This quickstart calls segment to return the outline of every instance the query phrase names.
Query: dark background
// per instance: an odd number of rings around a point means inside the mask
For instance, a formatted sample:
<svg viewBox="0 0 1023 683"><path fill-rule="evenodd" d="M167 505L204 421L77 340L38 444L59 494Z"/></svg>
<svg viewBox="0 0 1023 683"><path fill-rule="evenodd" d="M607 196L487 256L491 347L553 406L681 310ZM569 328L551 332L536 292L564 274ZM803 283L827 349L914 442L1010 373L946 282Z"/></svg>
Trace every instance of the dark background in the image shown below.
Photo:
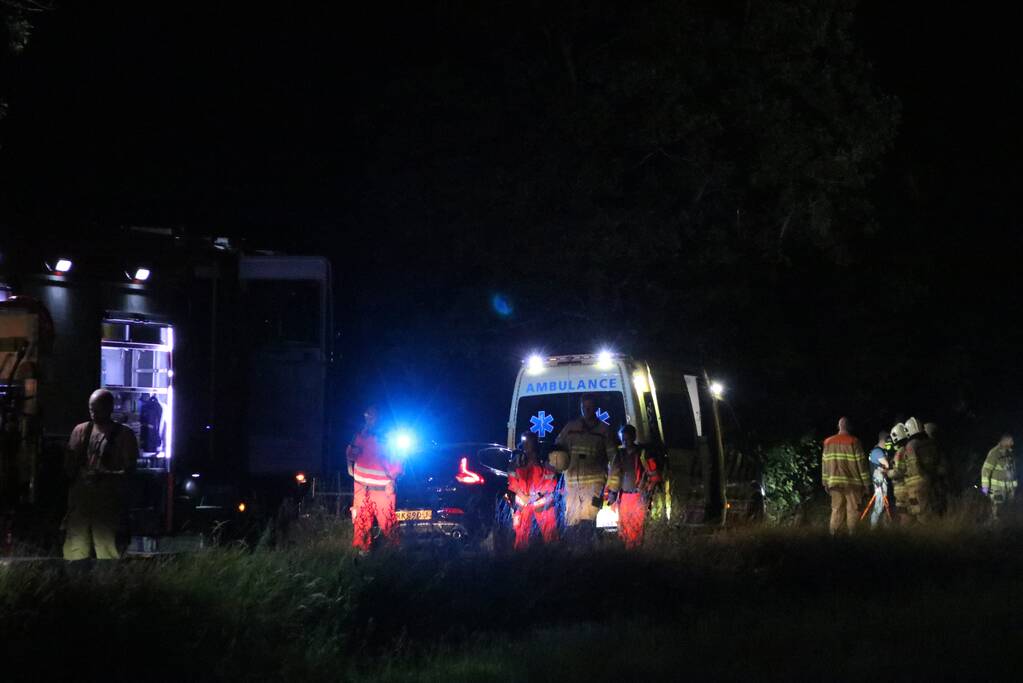
<svg viewBox="0 0 1023 683"><path fill-rule="evenodd" d="M1020 429L1018 352L1023 324L1017 312L1020 62L1011 12L947 2L807 3L507 3L379 3L355 9L336 3L264 8L216 3L57 3L54 10L32 15L32 37L21 55L4 54L1 94L9 113L0 123L0 231L56 242L69 233L122 240L122 226L169 226L195 234L232 235L252 247L329 255L336 272L338 349L336 421L347 430L364 400L378 399L434 437L502 439L514 373L528 352L591 352L602 346L653 358L683 358L723 379L743 432L757 440L828 434L840 413L854 416L862 438L911 415L941 423L946 438L978 451L988 449L1003 429ZM813 217L777 238L789 191L834 206L829 222ZM840 6L852 23L808 48L803 16ZM800 99L801 80L840 84L841 96ZM806 167L841 174L832 188L806 190ZM694 196L682 210L665 197Z"/></svg>

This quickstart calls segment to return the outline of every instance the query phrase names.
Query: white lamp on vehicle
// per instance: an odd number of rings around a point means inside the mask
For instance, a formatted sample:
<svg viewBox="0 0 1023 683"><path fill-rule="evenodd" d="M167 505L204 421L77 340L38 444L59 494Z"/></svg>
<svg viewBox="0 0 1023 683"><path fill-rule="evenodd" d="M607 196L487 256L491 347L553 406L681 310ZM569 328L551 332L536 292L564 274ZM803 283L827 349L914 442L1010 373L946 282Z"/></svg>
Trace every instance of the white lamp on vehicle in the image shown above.
<svg viewBox="0 0 1023 683"><path fill-rule="evenodd" d="M544 368L543 358L538 354L532 354L527 361L527 372L533 376L542 372Z"/></svg>
<svg viewBox="0 0 1023 683"><path fill-rule="evenodd" d="M70 271L73 266L73 262L67 258L60 258L51 266L48 262L46 265L55 275L62 275Z"/></svg>
<svg viewBox="0 0 1023 683"><path fill-rule="evenodd" d="M717 400L722 400L725 390L723 384L717 381L712 381L709 386L709 390L713 399Z"/></svg>
<svg viewBox="0 0 1023 683"><path fill-rule="evenodd" d="M601 350L598 354L596 368L604 370L611 369L613 366L613 360L611 352L607 350Z"/></svg>

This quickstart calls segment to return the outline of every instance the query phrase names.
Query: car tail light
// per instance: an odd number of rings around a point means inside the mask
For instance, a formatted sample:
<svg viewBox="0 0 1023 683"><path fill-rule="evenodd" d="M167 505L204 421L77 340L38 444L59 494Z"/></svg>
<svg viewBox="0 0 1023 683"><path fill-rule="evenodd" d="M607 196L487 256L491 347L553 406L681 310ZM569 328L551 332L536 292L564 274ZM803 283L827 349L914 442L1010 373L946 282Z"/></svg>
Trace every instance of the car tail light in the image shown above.
<svg viewBox="0 0 1023 683"><path fill-rule="evenodd" d="M440 512L445 515L465 515L464 510L460 508L450 507L445 508L441 508Z"/></svg>
<svg viewBox="0 0 1023 683"><path fill-rule="evenodd" d="M485 483L483 477L479 474L468 469L467 457L462 457L460 461L459 471L456 473L455 478L459 483L472 485Z"/></svg>

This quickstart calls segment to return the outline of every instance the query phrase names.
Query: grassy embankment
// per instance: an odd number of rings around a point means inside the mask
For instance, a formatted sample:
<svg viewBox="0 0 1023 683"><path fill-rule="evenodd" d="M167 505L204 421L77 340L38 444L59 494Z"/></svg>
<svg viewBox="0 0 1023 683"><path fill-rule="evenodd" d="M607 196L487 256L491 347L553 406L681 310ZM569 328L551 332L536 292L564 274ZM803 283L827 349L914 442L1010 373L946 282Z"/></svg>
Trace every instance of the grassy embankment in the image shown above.
<svg viewBox="0 0 1023 683"><path fill-rule="evenodd" d="M613 547L580 555L559 550L506 557L442 557L421 553L381 553L359 560L348 551L343 529L319 528L285 550L227 548L165 561L132 561L87 573L69 573L60 566L0 566L0 639L6 680L98 679L185 680L418 680L596 681L670 680L704 673L716 678L865 680L872 677L993 679L1009 675L1023 641L1023 529L981 530L950 527L914 533L884 533L834 540L819 532L766 529L699 535L660 529L642 553L627 554Z"/></svg>

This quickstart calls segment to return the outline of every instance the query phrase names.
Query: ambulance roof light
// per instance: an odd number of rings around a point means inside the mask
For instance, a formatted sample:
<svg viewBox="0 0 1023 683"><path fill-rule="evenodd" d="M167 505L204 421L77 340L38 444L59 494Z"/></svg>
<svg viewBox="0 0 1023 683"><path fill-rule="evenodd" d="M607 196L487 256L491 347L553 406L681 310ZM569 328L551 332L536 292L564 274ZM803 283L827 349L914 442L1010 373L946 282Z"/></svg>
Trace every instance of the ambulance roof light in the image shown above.
<svg viewBox="0 0 1023 683"><path fill-rule="evenodd" d="M544 359L538 354L532 354L527 361L527 372L533 375L541 373L544 368Z"/></svg>
<svg viewBox="0 0 1023 683"><path fill-rule="evenodd" d="M598 354L596 367L599 369L611 369L613 366L612 354L609 350L603 349Z"/></svg>

